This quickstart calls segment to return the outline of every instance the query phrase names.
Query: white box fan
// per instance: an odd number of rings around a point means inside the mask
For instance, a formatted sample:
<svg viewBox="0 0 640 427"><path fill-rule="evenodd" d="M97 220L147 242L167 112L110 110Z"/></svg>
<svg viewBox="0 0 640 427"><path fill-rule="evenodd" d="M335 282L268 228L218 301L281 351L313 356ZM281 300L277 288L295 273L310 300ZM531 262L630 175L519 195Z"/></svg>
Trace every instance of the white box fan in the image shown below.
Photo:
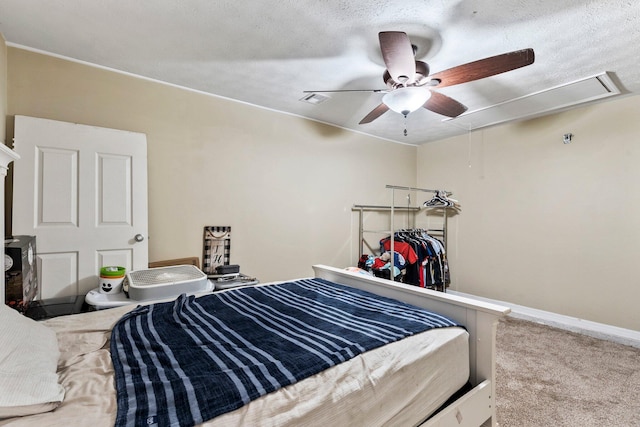
<svg viewBox="0 0 640 427"><path fill-rule="evenodd" d="M176 266L161 267L143 270L139 270L130 272L126 275L123 285L124 290L128 292L130 299L138 301L145 301L175 297L183 293L188 294L212 290L212 286L204 272L192 265L180 265Z"/></svg>

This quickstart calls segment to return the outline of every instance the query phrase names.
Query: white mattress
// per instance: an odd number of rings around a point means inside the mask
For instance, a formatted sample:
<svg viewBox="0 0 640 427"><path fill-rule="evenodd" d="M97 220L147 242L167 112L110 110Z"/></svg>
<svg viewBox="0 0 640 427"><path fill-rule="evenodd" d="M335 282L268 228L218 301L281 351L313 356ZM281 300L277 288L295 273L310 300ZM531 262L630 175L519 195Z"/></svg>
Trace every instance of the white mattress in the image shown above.
<svg viewBox="0 0 640 427"><path fill-rule="evenodd" d="M409 426L418 424L468 381L469 373L468 334L463 328L445 328L428 331L360 355L350 361L333 367L317 375L262 397L239 409L208 421L204 426L319 426L336 425L361 426L394 425ZM60 426L85 425L96 427L114 425L116 404L112 365L108 349L111 326L134 305L107 310L51 319L43 322L56 330L61 352L59 367L60 380L66 391L64 402L53 412L20 418L0 420L0 425L25 426Z"/></svg>

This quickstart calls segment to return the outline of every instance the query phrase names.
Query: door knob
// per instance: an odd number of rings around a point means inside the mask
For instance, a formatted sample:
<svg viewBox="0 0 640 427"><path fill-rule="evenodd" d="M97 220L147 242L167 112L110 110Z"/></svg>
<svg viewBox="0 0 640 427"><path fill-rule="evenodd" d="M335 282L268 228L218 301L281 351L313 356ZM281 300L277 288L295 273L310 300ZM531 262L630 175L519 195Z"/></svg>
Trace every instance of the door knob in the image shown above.
<svg viewBox="0 0 640 427"><path fill-rule="evenodd" d="M144 236L141 234L136 234L134 237L134 238L136 242L140 242L144 241Z"/></svg>

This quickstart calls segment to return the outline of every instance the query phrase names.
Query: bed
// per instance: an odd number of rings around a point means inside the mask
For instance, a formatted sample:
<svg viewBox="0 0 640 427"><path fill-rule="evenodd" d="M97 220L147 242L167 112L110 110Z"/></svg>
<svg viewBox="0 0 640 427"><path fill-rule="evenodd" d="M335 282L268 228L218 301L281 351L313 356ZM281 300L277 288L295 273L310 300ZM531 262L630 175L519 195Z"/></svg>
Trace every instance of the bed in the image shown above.
<svg viewBox="0 0 640 427"><path fill-rule="evenodd" d="M319 265L313 267L315 279L346 286L421 307L447 317L463 327L444 327L410 334L405 338L357 354L344 363L338 363L311 376L262 395L235 409L204 422L203 426L324 426L329 425L372 426L377 425L478 426L490 419L495 426L494 386L495 364L495 335L498 319L510 312L507 308L371 277L331 267ZM61 350L57 359L59 382L64 389L64 399L60 405L54 404L37 414L0 419L0 425L33 426L67 426L71 425L114 426L118 406L114 382L114 368L110 352L117 338L111 339L112 328L133 312L133 305L112 309L51 319L40 324L55 332L55 346ZM149 416L149 426L158 421ZM457 391L461 396L452 400Z"/></svg>

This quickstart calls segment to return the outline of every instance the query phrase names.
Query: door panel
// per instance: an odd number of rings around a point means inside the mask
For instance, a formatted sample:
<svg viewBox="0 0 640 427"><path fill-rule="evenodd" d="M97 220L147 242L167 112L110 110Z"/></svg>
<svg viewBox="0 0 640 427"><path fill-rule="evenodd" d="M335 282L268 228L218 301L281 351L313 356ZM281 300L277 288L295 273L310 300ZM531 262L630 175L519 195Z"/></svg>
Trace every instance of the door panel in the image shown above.
<svg viewBox="0 0 640 427"><path fill-rule="evenodd" d="M38 227L49 226L64 226L77 227L78 223L78 154L78 150L65 150L37 147L38 155L35 169L38 189L36 193L39 197L36 210Z"/></svg>
<svg viewBox="0 0 640 427"><path fill-rule="evenodd" d="M38 278L40 282L40 298L53 298L58 296L75 295L82 293L79 288L78 267L78 252L54 253L40 253L38 246L39 245L38 238L36 238L36 263Z"/></svg>
<svg viewBox="0 0 640 427"><path fill-rule="evenodd" d="M102 154L98 154L98 163L97 178L99 183L98 204L98 217L100 226L118 225L132 225L132 203L133 205L131 190L132 160L130 156L121 156Z"/></svg>
<svg viewBox="0 0 640 427"><path fill-rule="evenodd" d="M35 235L38 262L41 298L48 298L85 293L98 286L99 269L106 264L126 267L128 271L147 268L148 258L147 238L138 243L134 238L135 234L147 235L147 175L146 138L143 134L22 116L15 116L15 151L23 158L14 168L13 235Z"/></svg>

